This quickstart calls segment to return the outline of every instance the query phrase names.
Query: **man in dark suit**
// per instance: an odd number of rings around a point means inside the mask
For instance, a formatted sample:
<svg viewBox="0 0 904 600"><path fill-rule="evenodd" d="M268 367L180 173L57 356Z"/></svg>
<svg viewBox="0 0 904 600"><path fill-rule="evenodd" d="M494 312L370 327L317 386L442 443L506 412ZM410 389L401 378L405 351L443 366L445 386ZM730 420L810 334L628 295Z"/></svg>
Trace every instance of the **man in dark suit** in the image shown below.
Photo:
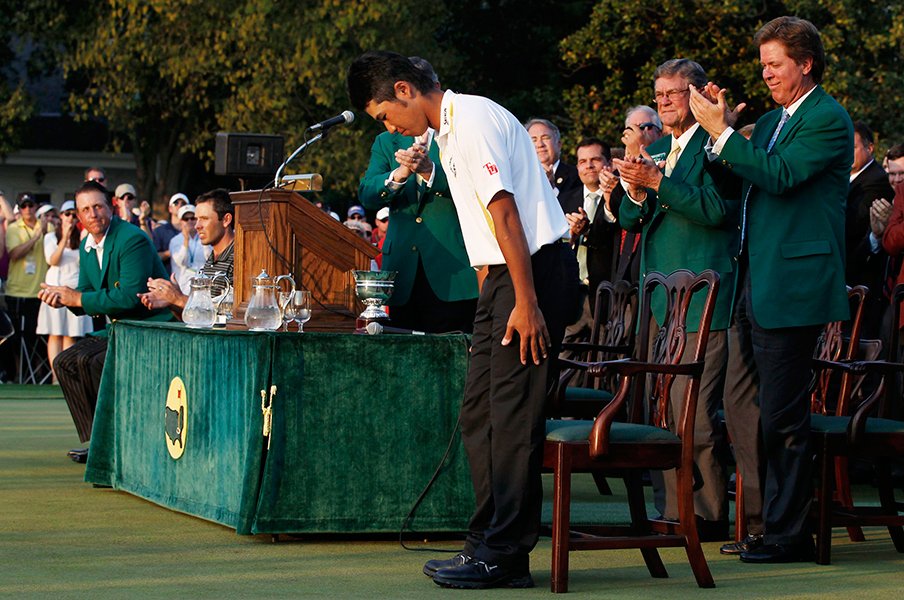
<svg viewBox="0 0 904 600"><path fill-rule="evenodd" d="M560 161L561 153L561 136L558 127L550 121L545 119L534 118L525 123L525 128L528 132L533 143L539 160L557 196L581 186L581 180L575 166Z"/></svg>
<svg viewBox="0 0 904 600"><path fill-rule="evenodd" d="M890 204L894 194L885 171L874 159L873 133L866 123L858 121L854 123L854 158L850 175L850 187L847 198L845 233L846 245L846 280L849 285L866 285L870 291L864 310L862 338L876 338L880 336L882 319L888 303L883 291L888 258L881 245L881 236L872 231L870 214L872 209L884 208L890 214Z"/></svg>
<svg viewBox="0 0 904 600"><path fill-rule="evenodd" d="M359 185L358 198L365 207L376 210L388 205L390 212L389 226L382 250L384 271L397 271L392 299L388 301L393 326L427 332L472 331L478 293L477 277L469 262L457 214L439 157L439 152L432 129L418 138L387 132L379 134L373 144L369 166ZM439 88L439 80L431 65L421 57L409 57L413 64L425 72Z"/></svg>
<svg viewBox="0 0 904 600"><path fill-rule="evenodd" d="M745 179L741 217L740 292L735 317L740 325L741 345L750 349L759 377L758 396L765 468L763 545L739 554L742 561L755 563L811 561L815 554L807 519L812 497L812 458L809 451L810 421L808 390L811 358L820 329L828 322L848 319L849 313L844 277L844 222L850 170L853 159L853 127L847 112L819 86L825 67L825 54L818 30L810 22L796 17L780 17L765 24L754 36L763 69L762 74L774 100L783 107L761 116L749 141L732 129L740 109L730 110L725 101L725 91L710 83L704 91L691 87L691 107L698 121L714 140L712 151L721 165Z"/></svg>
<svg viewBox="0 0 904 600"><path fill-rule="evenodd" d="M601 281L612 280L622 230L617 221L618 211L623 192L617 184L617 179L611 178L604 184L601 179L601 172L611 173L609 145L597 138L587 138L578 143L576 154L578 172L583 185L561 194L558 198L570 227L572 245L576 252L581 280L587 291L581 318L566 329L566 341L579 340L586 336L592 326L595 291Z"/></svg>
<svg viewBox="0 0 904 600"><path fill-rule="evenodd" d="M138 295L147 291L148 278L167 278L167 273L150 239L138 228L113 215L111 196L103 186L93 181L87 181L75 194L78 217L88 234L81 243L79 255L80 261L78 288L42 284L40 299L52 307L67 307L72 313L120 319L168 321L173 318L167 309L149 310L142 305ZM80 440L84 442L89 439L107 344L106 329L93 336L86 338L58 355L54 363L54 368L73 417ZM87 451L74 451L69 455L78 462L85 462Z"/></svg>
<svg viewBox="0 0 904 600"><path fill-rule="evenodd" d="M723 442L718 415L728 354L727 343L736 273L735 266L740 183L730 172L708 160L704 149L709 136L697 123L689 107L689 85L702 87L708 82L703 68L696 62L684 58L666 61L654 71L654 94L661 120L671 133L642 150L642 158L613 161L627 187L628 197L621 205L620 220L626 229L641 229L641 276L654 271L668 273L684 268L698 273L710 269L719 273L720 283L705 359L706 367L701 380L694 432L694 460L702 480L702 486L694 492L694 502L701 538L705 540L725 540L728 533L728 513ZM666 519L678 519L675 471L663 472L664 488L654 481L659 491L656 504ZM692 301L687 320L688 330L687 348L694 346L703 303L702 296ZM686 384L677 380L671 391L672 428L676 432ZM666 309L665 294L653 296L654 315L660 320Z"/></svg>

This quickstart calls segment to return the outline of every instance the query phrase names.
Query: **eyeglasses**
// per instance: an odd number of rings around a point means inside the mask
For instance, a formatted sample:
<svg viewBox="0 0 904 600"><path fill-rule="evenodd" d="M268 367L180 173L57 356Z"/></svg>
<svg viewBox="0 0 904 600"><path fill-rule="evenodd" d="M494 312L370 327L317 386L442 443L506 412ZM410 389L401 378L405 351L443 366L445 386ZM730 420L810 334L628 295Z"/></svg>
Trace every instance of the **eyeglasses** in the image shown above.
<svg viewBox="0 0 904 600"><path fill-rule="evenodd" d="M180 207L186 205L187 203L186 201L180 198L176 200L176 201L172 203L175 206Z"/></svg>
<svg viewBox="0 0 904 600"><path fill-rule="evenodd" d="M674 102L685 94L689 92L689 88L684 88L686 89L678 90L674 89L663 92L657 91L654 95L654 101L658 104L662 103L663 99L667 97L670 102Z"/></svg>
<svg viewBox="0 0 904 600"><path fill-rule="evenodd" d="M658 130L661 128L655 124L651 122L647 122L637 125L637 126L641 131L645 131L649 129L654 129Z"/></svg>

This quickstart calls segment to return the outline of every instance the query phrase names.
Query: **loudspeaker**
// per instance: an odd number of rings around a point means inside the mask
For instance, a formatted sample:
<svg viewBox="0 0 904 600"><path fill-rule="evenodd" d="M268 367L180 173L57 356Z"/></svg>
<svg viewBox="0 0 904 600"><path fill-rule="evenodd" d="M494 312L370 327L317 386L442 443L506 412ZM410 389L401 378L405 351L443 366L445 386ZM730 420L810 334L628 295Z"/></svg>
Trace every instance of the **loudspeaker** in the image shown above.
<svg viewBox="0 0 904 600"><path fill-rule="evenodd" d="M215 174L220 175L243 177L264 176L273 176L283 159L284 147L284 137L276 135L217 132L215 146Z"/></svg>

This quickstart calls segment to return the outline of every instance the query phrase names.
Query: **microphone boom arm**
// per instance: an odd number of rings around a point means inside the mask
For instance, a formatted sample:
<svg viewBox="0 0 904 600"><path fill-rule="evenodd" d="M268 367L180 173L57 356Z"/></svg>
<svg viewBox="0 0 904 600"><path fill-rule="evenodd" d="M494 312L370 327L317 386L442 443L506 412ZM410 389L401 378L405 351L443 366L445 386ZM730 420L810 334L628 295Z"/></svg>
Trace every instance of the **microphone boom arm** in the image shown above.
<svg viewBox="0 0 904 600"><path fill-rule="evenodd" d="M326 129L309 140L307 140L292 153L280 166L277 170L274 180L273 187L279 187L283 169L297 156L309 146L323 138L326 132Z"/></svg>

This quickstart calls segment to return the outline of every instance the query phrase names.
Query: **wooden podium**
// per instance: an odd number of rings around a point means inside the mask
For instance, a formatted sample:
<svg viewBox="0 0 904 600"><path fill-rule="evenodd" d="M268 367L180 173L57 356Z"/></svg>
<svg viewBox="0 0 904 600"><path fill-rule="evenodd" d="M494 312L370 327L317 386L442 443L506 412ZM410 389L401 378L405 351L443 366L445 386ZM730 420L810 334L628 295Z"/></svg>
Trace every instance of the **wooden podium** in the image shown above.
<svg viewBox="0 0 904 600"><path fill-rule="evenodd" d="M313 316L303 328L315 331L354 331L356 317L365 307L356 297L353 270L370 270L371 259L379 255L379 250L295 192L280 189L231 192L230 197L235 208L234 285L235 311L232 326L244 327L244 313L251 295L251 280L264 269L272 277L288 273L292 275L298 288L312 291Z"/></svg>

